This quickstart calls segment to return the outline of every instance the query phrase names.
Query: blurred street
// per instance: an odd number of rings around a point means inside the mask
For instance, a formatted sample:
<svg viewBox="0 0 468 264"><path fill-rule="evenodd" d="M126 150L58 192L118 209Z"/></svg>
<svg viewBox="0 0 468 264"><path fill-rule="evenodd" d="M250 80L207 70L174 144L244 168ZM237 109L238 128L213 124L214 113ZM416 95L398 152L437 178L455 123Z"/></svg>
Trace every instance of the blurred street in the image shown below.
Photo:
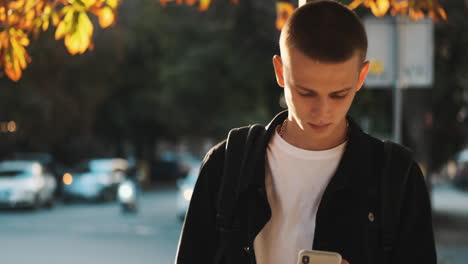
<svg viewBox="0 0 468 264"><path fill-rule="evenodd" d="M39 264L60 264L97 263L101 264L140 263L172 263L174 258L181 226L180 221L176 218L175 207L175 190L171 189L158 191L153 193L146 193L140 202L139 212L135 215L122 215L117 203L101 204L80 204L64 205L58 204L51 210L45 209L35 212L24 210L9 210L0 212L0 246L2 252L1 263L18 264L34 263Z"/></svg>
<svg viewBox="0 0 468 264"><path fill-rule="evenodd" d="M448 185L440 185L434 187L432 196L433 208L434 212L433 214L436 242L437 244L439 264L465 264L468 260L468 192L461 192Z"/></svg>
<svg viewBox="0 0 468 264"><path fill-rule="evenodd" d="M175 255L181 224L177 218L175 209L176 197L176 188L168 187L161 190L145 193L141 201L139 212L135 215L130 214L126 215L121 214L120 209L116 203L102 204L76 204L66 205L58 204L52 210L44 209L39 211L17 210L1 210L0 215L0 245L2 249L2 263L9 263L20 264L26 263L51 264L67 263L71 264L86 263L115 264L125 263L158 264L172 263ZM468 193L463 193L445 185L435 186L433 194L434 211L434 221L439 259L439 264L465 264L468 259Z"/></svg>

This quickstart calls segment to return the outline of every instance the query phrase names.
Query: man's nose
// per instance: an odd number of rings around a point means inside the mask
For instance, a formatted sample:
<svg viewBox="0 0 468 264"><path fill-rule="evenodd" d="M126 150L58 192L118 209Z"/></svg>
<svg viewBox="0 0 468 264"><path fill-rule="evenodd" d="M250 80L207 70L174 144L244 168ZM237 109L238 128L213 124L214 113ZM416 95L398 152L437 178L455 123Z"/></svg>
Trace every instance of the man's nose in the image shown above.
<svg viewBox="0 0 468 264"><path fill-rule="evenodd" d="M314 116L315 121L317 122L321 122L325 120L328 114L330 109L329 110L330 105L327 99L321 98L317 98L312 104L312 112Z"/></svg>

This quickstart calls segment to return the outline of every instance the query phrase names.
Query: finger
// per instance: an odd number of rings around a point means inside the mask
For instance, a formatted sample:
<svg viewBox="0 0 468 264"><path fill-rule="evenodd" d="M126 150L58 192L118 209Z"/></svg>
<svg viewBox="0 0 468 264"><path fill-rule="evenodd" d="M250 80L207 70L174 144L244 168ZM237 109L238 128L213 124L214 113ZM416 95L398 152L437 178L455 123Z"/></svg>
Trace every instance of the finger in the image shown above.
<svg viewBox="0 0 468 264"><path fill-rule="evenodd" d="M342 264L349 264L349 262L348 261L343 259L342 262Z"/></svg>

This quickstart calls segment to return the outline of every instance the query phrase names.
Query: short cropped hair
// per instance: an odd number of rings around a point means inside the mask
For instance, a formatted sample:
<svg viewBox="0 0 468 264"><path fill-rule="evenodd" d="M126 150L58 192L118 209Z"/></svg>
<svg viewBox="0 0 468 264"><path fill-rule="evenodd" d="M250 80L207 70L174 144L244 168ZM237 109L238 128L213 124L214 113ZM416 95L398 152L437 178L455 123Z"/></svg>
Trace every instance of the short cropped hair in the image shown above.
<svg viewBox="0 0 468 264"><path fill-rule="evenodd" d="M358 51L363 62L365 60L367 51L367 36L364 27L359 18L354 12L342 4L331 0L316 0L308 3L298 8L287 20L281 32L280 43L281 50L288 47L294 47L310 58L315 59L322 62L337 63L345 61L349 59Z"/></svg>

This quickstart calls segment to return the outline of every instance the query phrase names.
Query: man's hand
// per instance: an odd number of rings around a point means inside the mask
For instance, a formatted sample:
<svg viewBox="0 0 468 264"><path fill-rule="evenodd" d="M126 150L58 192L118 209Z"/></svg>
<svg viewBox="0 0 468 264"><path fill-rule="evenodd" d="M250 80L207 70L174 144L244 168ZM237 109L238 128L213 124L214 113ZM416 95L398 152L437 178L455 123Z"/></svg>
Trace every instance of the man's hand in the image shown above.
<svg viewBox="0 0 468 264"><path fill-rule="evenodd" d="M349 264L349 262L343 259L341 264Z"/></svg>

